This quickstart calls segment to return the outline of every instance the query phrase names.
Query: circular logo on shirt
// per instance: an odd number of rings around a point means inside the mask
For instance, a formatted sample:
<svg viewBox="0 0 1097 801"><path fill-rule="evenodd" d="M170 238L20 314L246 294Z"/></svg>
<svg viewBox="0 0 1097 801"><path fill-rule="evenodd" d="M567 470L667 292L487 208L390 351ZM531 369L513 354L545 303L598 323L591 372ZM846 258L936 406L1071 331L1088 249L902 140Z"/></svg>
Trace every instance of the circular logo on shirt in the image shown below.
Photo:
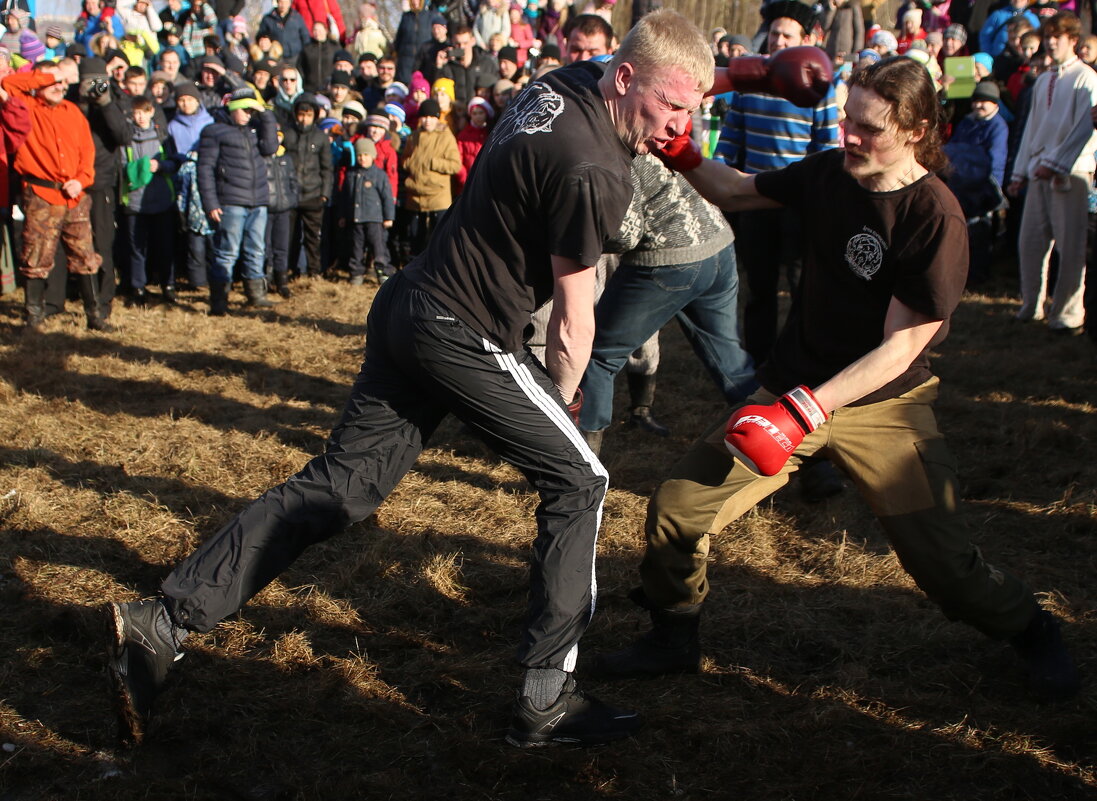
<svg viewBox="0 0 1097 801"><path fill-rule="evenodd" d="M848 265L858 277L869 281L882 265L883 247L878 235L865 228L865 232L854 235L847 243L845 257Z"/></svg>

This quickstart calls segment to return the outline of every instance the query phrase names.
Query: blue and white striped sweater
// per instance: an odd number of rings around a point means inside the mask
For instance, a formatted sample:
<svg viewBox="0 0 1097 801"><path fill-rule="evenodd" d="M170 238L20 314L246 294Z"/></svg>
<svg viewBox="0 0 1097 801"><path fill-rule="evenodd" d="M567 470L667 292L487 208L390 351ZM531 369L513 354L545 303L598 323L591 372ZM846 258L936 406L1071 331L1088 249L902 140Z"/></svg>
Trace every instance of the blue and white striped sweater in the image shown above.
<svg viewBox="0 0 1097 801"><path fill-rule="evenodd" d="M808 154L836 148L838 144L838 116L834 93L830 88L826 97L813 108L797 107L789 101L773 95L757 93L733 93L714 157L749 173L758 173L782 168L798 161Z"/></svg>

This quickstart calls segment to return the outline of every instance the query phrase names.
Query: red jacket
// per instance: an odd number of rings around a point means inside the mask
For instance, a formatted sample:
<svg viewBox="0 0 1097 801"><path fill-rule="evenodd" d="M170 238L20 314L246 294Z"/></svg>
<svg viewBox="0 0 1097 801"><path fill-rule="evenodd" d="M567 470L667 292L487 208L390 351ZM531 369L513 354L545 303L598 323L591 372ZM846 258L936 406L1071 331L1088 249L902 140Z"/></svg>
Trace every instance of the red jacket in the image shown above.
<svg viewBox="0 0 1097 801"><path fill-rule="evenodd" d="M314 22L321 21L327 23L329 16L334 19L338 32L339 43L344 43L346 36L346 29L338 0L294 0L293 6L301 15L304 19L306 27L311 38Z"/></svg>
<svg viewBox="0 0 1097 801"><path fill-rule="evenodd" d="M460 171L454 178L454 194L458 195L462 191L468 176L469 171L487 139L490 129L486 126L480 129L470 123L458 134L457 140L462 162L462 167Z"/></svg>
<svg viewBox="0 0 1097 801"><path fill-rule="evenodd" d="M399 157L387 136L375 143L376 152L375 165L385 172L388 178L395 202L398 192L398 165Z"/></svg>
<svg viewBox="0 0 1097 801"><path fill-rule="evenodd" d="M26 140L31 130L32 124L28 108L18 96L12 95L7 102L0 106L0 174L0 208L12 205L9 191L10 157L17 152Z"/></svg>
<svg viewBox="0 0 1097 801"><path fill-rule="evenodd" d="M77 180L85 190L94 183L94 145L88 120L76 105L65 99L54 106L31 94L32 90L43 88L56 82L56 76L40 70L24 74L12 74L3 78L2 85L5 91L21 100L29 110L32 125L23 147L18 150L13 166L20 174L58 183ZM52 205L63 205L73 208L82 196L72 199L65 197L60 190L28 184L33 191Z"/></svg>

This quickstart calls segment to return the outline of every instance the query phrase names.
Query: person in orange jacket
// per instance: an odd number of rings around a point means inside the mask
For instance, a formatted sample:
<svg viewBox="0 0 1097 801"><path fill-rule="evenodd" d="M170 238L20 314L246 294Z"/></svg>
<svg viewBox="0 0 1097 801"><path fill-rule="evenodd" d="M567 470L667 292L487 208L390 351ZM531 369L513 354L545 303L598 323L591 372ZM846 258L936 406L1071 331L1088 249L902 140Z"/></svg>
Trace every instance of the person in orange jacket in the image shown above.
<svg viewBox="0 0 1097 801"><path fill-rule="evenodd" d="M16 154L14 166L24 182L22 205L25 218L20 270L25 279L25 301L28 330L38 329L44 321L44 291L59 239L65 248L69 271L80 277L80 287L89 329L104 331L114 330L101 316L98 301L97 275L102 257L94 250L90 220L90 198L84 191L94 183L94 145L88 121L76 105L65 99L69 82L59 67L47 62L29 73L11 74L0 81L3 90L24 103L29 111L31 129L23 145Z"/></svg>

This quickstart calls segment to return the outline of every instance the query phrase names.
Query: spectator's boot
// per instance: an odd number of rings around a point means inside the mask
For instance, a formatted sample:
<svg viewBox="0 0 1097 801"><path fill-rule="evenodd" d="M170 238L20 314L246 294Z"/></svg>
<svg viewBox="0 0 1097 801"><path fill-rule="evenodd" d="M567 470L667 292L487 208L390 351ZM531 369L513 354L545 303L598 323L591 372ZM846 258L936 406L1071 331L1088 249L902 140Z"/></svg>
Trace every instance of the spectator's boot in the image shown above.
<svg viewBox="0 0 1097 801"><path fill-rule="evenodd" d="M276 305L267 298L266 279L260 278L258 279L248 279L244 281L248 306L262 308L270 308Z"/></svg>
<svg viewBox="0 0 1097 801"><path fill-rule="evenodd" d="M287 299L291 297L291 292L289 287L288 276L288 272L274 272L273 275L274 281L278 294L283 298Z"/></svg>
<svg viewBox="0 0 1097 801"><path fill-rule="evenodd" d="M176 287L172 284L167 284L162 287L162 298L165 304L173 305L177 303Z"/></svg>
<svg viewBox="0 0 1097 801"><path fill-rule="evenodd" d="M228 284L224 282L211 281L209 285L210 291L210 316L225 316L228 311Z"/></svg>
<svg viewBox="0 0 1097 801"><path fill-rule="evenodd" d="M600 456L600 452L605 428L597 431L588 431L580 430L585 441L596 456Z"/></svg>
<svg viewBox="0 0 1097 801"><path fill-rule="evenodd" d="M698 673L701 668L701 654L699 634L701 604L666 609L653 607L639 587L630 592L630 598L639 605L648 608L653 628L626 648L615 652L599 655L596 659L593 670L595 674L607 678L650 677L676 673Z"/></svg>
<svg viewBox="0 0 1097 801"><path fill-rule="evenodd" d="M80 275L79 280L80 293L84 306L88 329L108 333L115 331L115 327L108 323L102 316L99 300L99 277L96 273L91 275Z"/></svg>
<svg viewBox="0 0 1097 801"><path fill-rule="evenodd" d="M26 330L31 331L36 331L40 329L46 317L45 311L44 298L46 286L46 279L39 279L27 278L25 287Z"/></svg>
<svg viewBox="0 0 1097 801"><path fill-rule="evenodd" d="M652 434L662 437L666 437L670 435L669 429L657 421L652 415L651 408L653 404L655 391L655 376L627 372L627 376L631 405L630 424Z"/></svg>
<svg viewBox="0 0 1097 801"><path fill-rule="evenodd" d="M145 308L148 304L148 297L147 290L143 287L133 287L130 291L126 299L126 305L131 308Z"/></svg>

